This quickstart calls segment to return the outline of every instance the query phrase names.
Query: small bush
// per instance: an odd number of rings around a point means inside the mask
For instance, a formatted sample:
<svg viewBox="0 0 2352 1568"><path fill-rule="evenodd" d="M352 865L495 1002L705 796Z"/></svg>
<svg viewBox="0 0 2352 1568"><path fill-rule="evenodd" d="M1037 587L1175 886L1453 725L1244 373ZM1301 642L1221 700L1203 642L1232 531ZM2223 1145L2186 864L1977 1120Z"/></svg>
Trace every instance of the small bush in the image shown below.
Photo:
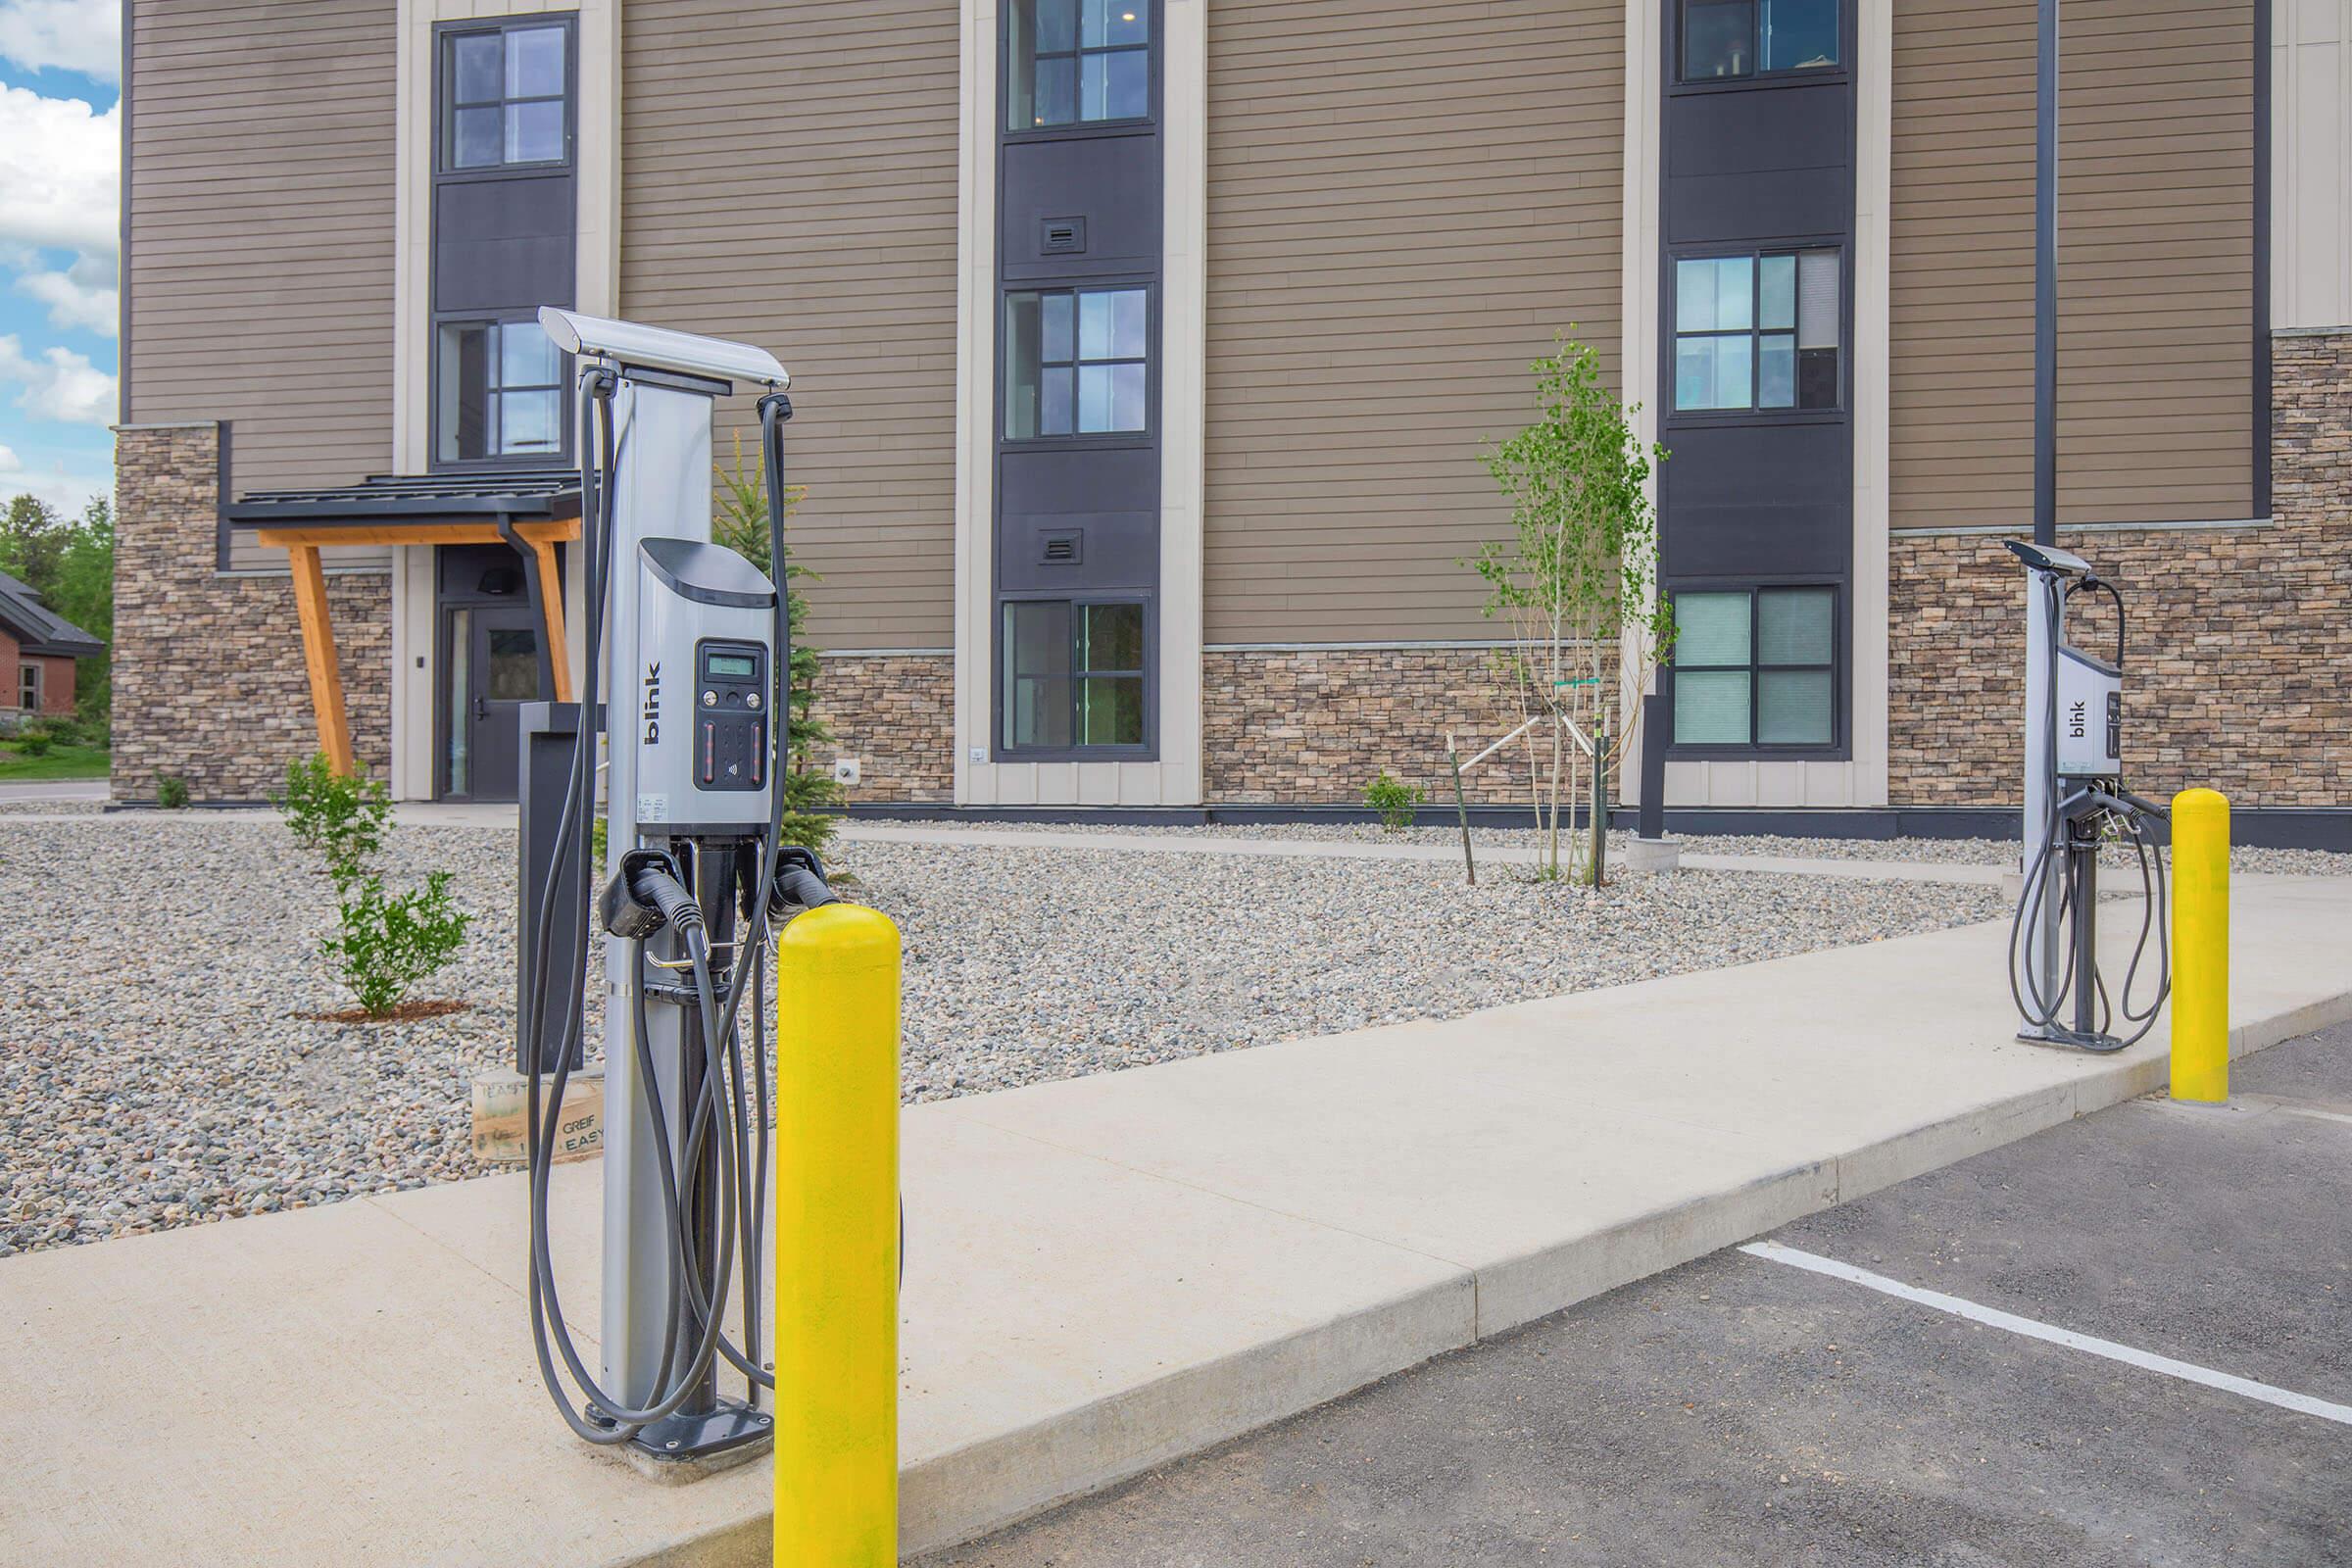
<svg viewBox="0 0 2352 1568"><path fill-rule="evenodd" d="M157 801L159 806L168 808L185 808L189 803L189 786L184 778L174 775L160 776L157 782Z"/></svg>
<svg viewBox="0 0 2352 1568"><path fill-rule="evenodd" d="M472 916L454 907L448 893L449 871L430 872L422 889L387 898L380 876L368 874L339 884L339 934L321 939L321 951L338 965L344 982L367 1013L379 1018L391 1012L414 984L444 967L462 945Z"/></svg>
<svg viewBox="0 0 2352 1568"><path fill-rule="evenodd" d="M388 828L391 808L387 788L382 782L338 775L322 753L287 765L285 793L274 802L296 841L323 858L328 875L341 887L363 875L366 862L380 851Z"/></svg>
<svg viewBox="0 0 2352 1568"><path fill-rule="evenodd" d="M1417 810L1427 798L1423 788L1400 780L1384 768L1362 791L1367 806L1379 812L1385 832L1397 832L1413 826Z"/></svg>
<svg viewBox="0 0 2352 1568"><path fill-rule="evenodd" d="M45 729L34 728L22 731L15 739L14 748L18 755L24 758L39 758L47 756L55 743L55 738Z"/></svg>

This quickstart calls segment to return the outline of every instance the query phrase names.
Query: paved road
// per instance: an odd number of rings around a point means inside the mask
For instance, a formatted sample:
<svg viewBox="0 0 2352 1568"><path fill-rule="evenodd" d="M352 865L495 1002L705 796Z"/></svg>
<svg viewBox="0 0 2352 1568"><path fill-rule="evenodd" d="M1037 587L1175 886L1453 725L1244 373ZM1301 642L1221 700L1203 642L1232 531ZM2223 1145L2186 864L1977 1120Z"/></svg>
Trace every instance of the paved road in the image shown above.
<svg viewBox="0 0 2352 1568"><path fill-rule="evenodd" d="M86 780L0 781L0 802L58 801L102 801L107 798L109 786L107 779Z"/></svg>
<svg viewBox="0 0 2352 1568"><path fill-rule="evenodd" d="M1785 1228L1772 1243L2026 1321L2002 1326L1740 1250L1715 1254L981 1544L928 1559L926 1568L1182 1568L1265 1564L1343 1568L1428 1564L2156 1565L2352 1563L2352 1026L2279 1047L2239 1065L2227 1111L2137 1101ZM2018 1332L2038 1324L2111 1341L2105 1355ZM2204 1368L2264 1385L2244 1392L2185 1380Z"/></svg>

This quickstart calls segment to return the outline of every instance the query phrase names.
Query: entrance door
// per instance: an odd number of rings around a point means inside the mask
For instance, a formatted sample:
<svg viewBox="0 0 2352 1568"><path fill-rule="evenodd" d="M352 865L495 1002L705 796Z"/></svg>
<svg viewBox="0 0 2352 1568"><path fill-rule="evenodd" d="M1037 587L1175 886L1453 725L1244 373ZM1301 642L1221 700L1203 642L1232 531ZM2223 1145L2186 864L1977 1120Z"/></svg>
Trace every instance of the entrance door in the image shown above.
<svg viewBox="0 0 2352 1568"><path fill-rule="evenodd" d="M446 716L443 797L477 802L513 802L517 794L519 706L540 699L541 621L528 604L451 607L446 612Z"/></svg>

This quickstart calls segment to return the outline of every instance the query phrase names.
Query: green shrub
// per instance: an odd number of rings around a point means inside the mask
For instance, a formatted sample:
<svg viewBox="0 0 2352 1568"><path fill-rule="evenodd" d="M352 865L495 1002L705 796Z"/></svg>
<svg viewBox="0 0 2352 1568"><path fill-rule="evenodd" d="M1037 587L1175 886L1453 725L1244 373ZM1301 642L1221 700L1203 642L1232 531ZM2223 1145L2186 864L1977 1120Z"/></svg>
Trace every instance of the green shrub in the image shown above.
<svg viewBox="0 0 2352 1568"><path fill-rule="evenodd" d="M174 775L163 775L157 780L157 801L159 806L168 808L185 808L189 803L189 786L184 778Z"/></svg>
<svg viewBox="0 0 2352 1568"><path fill-rule="evenodd" d="M1384 769L1362 791L1367 806L1379 812L1385 831L1397 832L1412 826L1419 807L1426 801L1426 793L1420 786L1407 783Z"/></svg>
<svg viewBox="0 0 2352 1568"><path fill-rule="evenodd" d="M459 950L473 916L455 908L448 894L449 871L430 872L422 889L388 898L379 875L368 874L339 884L339 934L321 939L321 951L338 965L344 983L370 1017L389 1015L414 984L444 967Z"/></svg>
<svg viewBox="0 0 2352 1568"><path fill-rule="evenodd" d="M364 875L367 862L380 851L389 825L390 805L387 787L381 782L339 775L322 753L287 765L285 793L274 801L295 840L322 858L328 874L340 888Z"/></svg>
<svg viewBox="0 0 2352 1568"><path fill-rule="evenodd" d="M14 742L14 748L18 755L24 758L40 758L48 755L56 741L45 728L27 728L18 734Z"/></svg>

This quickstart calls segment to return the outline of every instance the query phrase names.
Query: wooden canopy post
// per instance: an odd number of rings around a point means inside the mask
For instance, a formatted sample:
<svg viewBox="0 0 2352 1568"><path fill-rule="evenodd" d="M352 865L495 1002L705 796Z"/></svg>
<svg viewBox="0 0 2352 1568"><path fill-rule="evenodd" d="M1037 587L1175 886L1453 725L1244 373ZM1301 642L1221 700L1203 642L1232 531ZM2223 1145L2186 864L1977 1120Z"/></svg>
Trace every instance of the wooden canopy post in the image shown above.
<svg viewBox="0 0 2352 1568"><path fill-rule="evenodd" d="M288 550L307 670L318 739L318 748L338 776L352 777L354 766L347 716L319 550L316 545L295 545Z"/></svg>

